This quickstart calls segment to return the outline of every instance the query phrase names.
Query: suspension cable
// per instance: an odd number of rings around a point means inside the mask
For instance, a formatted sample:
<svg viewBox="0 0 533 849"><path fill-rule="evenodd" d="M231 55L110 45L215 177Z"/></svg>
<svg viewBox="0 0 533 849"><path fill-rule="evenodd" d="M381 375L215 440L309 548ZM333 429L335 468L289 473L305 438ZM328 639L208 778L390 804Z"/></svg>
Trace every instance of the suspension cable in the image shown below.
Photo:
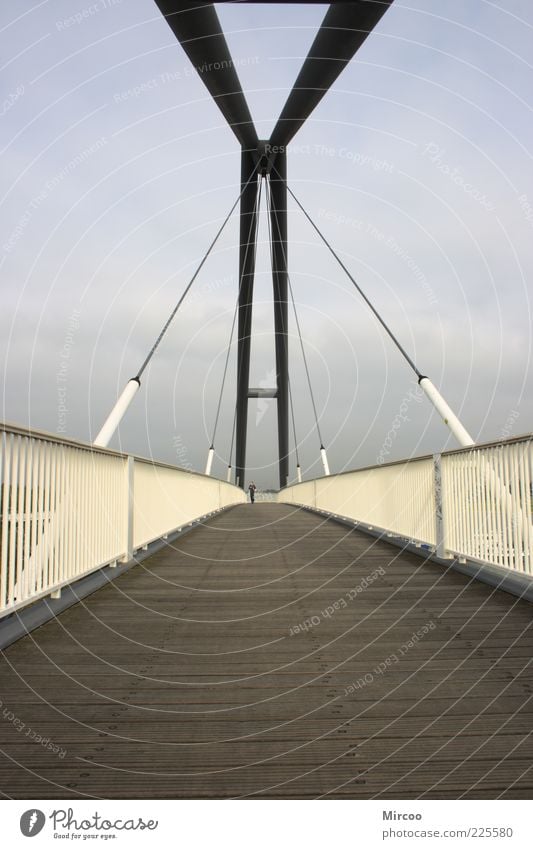
<svg viewBox="0 0 533 849"><path fill-rule="evenodd" d="M319 228L287 184L287 189L294 200L307 219L318 234L353 284L356 289L402 355L419 379L423 377L422 373L418 369L414 362L408 354L362 289ZM272 166L272 170L282 179L274 165Z"/></svg>
<svg viewBox="0 0 533 849"><path fill-rule="evenodd" d="M302 336L300 324L296 308L294 296L290 276L288 270L287 258L283 244L282 249L287 270L287 280L292 303L301 350L310 394L315 420L316 427L320 442L320 448L324 447L322 436L319 423L316 404L311 382L309 369ZM269 211L273 210L279 230L279 222L276 211L271 202L271 194L269 191ZM270 240L272 245L272 239L270 229L269 230Z"/></svg>
<svg viewBox="0 0 533 849"><path fill-rule="evenodd" d="M296 460L297 466L300 467L298 444L296 430L293 400L291 382L289 376L288 383L289 397L294 439Z"/></svg>
<svg viewBox="0 0 533 849"><path fill-rule="evenodd" d="M258 162L239 195L226 217L188 284L164 325L155 342L141 366L136 376L136 380L140 381L140 378L160 344L171 323L198 275L219 238L237 205L241 199L249 184L256 175L257 170L259 166Z"/></svg>
<svg viewBox="0 0 533 849"><path fill-rule="evenodd" d="M232 323L229 343L226 356L223 375L216 414L211 443L211 448L214 448L216 434L220 413L223 394L227 373L231 348L236 322L244 275L244 270L251 243L252 230L255 221L255 229L253 241L254 246L256 245L261 198L262 186L262 180L261 180L255 206L254 213L251 218L243 266L243 273L241 277Z"/></svg>

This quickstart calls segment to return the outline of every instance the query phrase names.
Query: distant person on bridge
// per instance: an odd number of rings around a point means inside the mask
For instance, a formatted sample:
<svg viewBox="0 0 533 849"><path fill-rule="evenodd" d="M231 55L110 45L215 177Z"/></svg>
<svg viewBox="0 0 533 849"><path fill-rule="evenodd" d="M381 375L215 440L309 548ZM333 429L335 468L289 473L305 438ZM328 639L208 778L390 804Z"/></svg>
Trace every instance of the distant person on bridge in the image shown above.
<svg viewBox="0 0 533 849"><path fill-rule="evenodd" d="M251 481L248 488L250 496L250 500L253 505L255 498L256 485L253 481Z"/></svg>

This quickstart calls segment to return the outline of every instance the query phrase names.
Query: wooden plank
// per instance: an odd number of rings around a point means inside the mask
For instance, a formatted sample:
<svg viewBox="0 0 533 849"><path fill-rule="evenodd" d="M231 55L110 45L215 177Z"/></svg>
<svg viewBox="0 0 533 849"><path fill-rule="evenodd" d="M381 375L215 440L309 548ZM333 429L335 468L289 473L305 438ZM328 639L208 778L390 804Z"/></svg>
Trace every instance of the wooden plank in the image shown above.
<svg viewBox="0 0 533 849"><path fill-rule="evenodd" d="M232 509L191 532L5 651L2 656L0 793L12 798L317 798L530 798L533 787L532 752L531 605L312 514L286 506L258 503Z"/></svg>

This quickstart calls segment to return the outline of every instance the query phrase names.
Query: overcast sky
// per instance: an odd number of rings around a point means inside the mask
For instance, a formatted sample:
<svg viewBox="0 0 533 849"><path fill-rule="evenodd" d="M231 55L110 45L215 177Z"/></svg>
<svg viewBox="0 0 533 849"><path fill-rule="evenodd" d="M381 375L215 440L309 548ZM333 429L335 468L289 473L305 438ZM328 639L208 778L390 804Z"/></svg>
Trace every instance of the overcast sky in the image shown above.
<svg viewBox="0 0 533 849"><path fill-rule="evenodd" d="M134 375L239 191L239 146L152 0L20 1L0 7L2 59L0 252L3 419L91 442L128 378ZM290 146L288 163L290 184L423 372L433 379L476 440L487 441L532 430L530 282L533 270L532 64L533 6L528 1L397 0ZM454 442L427 402L417 397L414 376L292 202L289 215L290 270L332 472L454 447ZM227 229L155 357L112 446L203 470L237 295L238 225L236 218ZM222 5L216 6L260 137L268 138L327 7L323 5ZM263 246L258 255L251 385L275 385L269 255ZM275 402L250 402L248 473L261 486L277 485ZM291 339L291 370L301 463L307 478L319 474L318 443L297 340ZM216 446L215 473L225 477L235 400L235 351L233 347ZM400 408L406 421L392 429ZM264 244L268 234L263 220L259 236Z"/></svg>

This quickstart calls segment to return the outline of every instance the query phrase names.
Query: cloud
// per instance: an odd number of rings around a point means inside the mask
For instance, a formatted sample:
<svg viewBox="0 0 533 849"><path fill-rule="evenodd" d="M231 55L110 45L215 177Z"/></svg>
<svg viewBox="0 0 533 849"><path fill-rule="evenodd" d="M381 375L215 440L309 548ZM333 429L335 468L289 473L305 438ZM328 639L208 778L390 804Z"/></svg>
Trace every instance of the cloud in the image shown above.
<svg viewBox="0 0 533 849"><path fill-rule="evenodd" d="M58 425L57 375L73 309L81 312L67 364L68 435L88 440L95 433L126 380L135 373L239 191L239 147L166 24L148 0L120 4L64 29L56 25L74 13L66 1L38 6L24 1L25 20L5 29L6 91L22 93L3 108L1 219L3 417L54 431ZM481 439L499 438L512 410L519 412L514 428L531 430L531 315L528 287L533 271L527 203L533 204L529 51L530 6L514 0L503 9L464 4L446 12L434 1L394 7L299 133L289 152L289 183L421 369L432 377L472 432ZM289 262L323 433L333 469L374 463L414 376L291 200ZM116 442L127 450L203 468L211 434L237 290L237 218L222 237L156 355ZM218 9L262 135L273 125L325 10L280 3L273 19L271 7L225 4ZM264 245L259 249L251 382L261 381L273 367L272 316L268 253ZM452 446L446 430L425 401L413 403L389 453L391 459ZM302 467L319 475L318 436L292 316L291 372ZM256 427L255 402L250 405L249 461L259 485L276 484L276 403L271 401ZM232 350L221 415L215 471L224 476L233 422L236 364ZM8 6L0 12L3 26L10 23Z"/></svg>

